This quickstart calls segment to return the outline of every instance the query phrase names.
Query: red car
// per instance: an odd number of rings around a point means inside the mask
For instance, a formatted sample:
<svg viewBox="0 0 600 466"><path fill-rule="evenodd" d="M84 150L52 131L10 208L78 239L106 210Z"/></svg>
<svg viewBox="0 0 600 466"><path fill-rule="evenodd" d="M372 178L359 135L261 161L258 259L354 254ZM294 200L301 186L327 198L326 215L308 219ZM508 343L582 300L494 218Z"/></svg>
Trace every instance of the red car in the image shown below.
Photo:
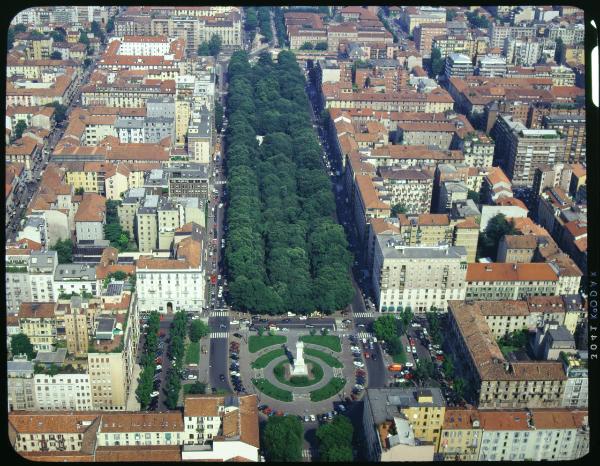
<svg viewBox="0 0 600 466"><path fill-rule="evenodd" d="M413 377L414 376L410 373L406 373L404 376L405 379L412 379Z"/></svg>
<svg viewBox="0 0 600 466"><path fill-rule="evenodd" d="M370 354L368 352L364 352L364 357L368 359L370 358Z"/></svg>
<svg viewBox="0 0 600 466"><path fill-rule="evenodd" d="M268 407L265 409L264 409L263 413L266 415L268 415L273 411L272 408Z"/></svg>
<svg viewBox="0 0 600 466"><path fill-rule="evenodd" d="M155 360L155 363L161 365L162 365L162 359L161 357L157 357Z"/></svg>

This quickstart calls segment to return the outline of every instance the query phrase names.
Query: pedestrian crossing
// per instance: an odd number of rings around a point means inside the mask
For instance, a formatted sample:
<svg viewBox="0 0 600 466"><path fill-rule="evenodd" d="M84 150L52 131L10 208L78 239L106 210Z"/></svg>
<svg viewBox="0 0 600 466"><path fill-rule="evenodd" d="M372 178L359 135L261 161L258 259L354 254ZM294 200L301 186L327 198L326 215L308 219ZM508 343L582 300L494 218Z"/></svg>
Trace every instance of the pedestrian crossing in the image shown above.
<svg viewBox="0 0 600 466"><path fill-rule="evenodd" d="M358 313L355 313L353 314L354 318L369 318L374 317L374 313L372 312L362 312Z"/></svg>
<svg viewBox="0 0 600 466"><path fill-rule="evenodd" d="M210 313L210 317L228 317L228 311L224 310L220 310L222 311L211 311Z"/></svg>
<svg viewBox="0 0 600 466"><path fill-rule="evenodd" d="M302 452L302 457L305 459L310 460L317 457L317 451L314 449L303 449Z"/></svg>
<svg viewBox="0 0 600 466"><path fill-rule="evenodd" d="M358 337L362 339L364 338L369 339L373 337L373 334L369 332L361 332L357 334Z"/></svg>
<svg viewBox="0 0 600 466"><path fill-rule="evenodd" d="M228 333L230 332L213 332L210 334L210 338L213 339L228 338Z"/></svg>

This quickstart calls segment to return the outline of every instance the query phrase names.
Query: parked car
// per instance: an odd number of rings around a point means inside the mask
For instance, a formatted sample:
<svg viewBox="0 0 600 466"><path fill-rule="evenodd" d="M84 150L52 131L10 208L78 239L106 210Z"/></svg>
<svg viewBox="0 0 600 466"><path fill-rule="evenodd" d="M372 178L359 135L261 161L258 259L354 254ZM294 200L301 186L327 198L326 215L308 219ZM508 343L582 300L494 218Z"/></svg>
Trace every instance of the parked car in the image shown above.
<svg viewBox="0 0 600 466"><path fill-rule="evenodd" d="M159 395L159 391L153 391L150 396L152 397L152 398L160 396Z"/></svg>
<svg viewBox="0 0 600 466"><path fill-rule="evenodd" d="M307 320L307 316L301 315L303 316L299 316L299 320Z"/></svg>
<svg viewBox="0 0 600 466"><path fill-rule="evenodd" d="M406 362L405 365L406 367L410 367L409 368L414 366L413 363L409 362Z"/></svg>
<svg viewBox="0 0 600 466"><path fill-rule="evenodd" d="M360 367L360 368L364 367L364 363L363 363L359 361L354 361L353 363L356 367Z"/></svg>
<svg viewBox="0 0 600 466"><path fill-rule="evenodd" d="M308 417L310 417L310 421L312 422L316 422L316 420L317 420L315 415L313 414L312 414Z"/></svg>

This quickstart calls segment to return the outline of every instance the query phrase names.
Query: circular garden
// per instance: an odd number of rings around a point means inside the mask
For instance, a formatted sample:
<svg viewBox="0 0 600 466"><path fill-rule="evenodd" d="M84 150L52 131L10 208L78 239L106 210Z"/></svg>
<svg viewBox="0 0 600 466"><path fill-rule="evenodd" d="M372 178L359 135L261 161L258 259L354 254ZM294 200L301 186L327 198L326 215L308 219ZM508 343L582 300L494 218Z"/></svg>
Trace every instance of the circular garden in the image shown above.
<svg viewBox="0 0 600 466"><path fill-rule="evenodd" d="M326 337L312 336L301 336L300 340L313 346L304 348L305 361L309 374L305 376L292 376L292 365L285 347L286 336L268 341L263 337L251 336L250 340L255 339L249 352L253 353L266 349L266 351L251 362L251 368L260 373L259 377L253 378L252 382L259 391L266 395L279 401L292 402L295 394L309 395L311 401L318 402L332 397L342 390L346 382L345 378L335 376L334 368L339 369L343 368L343 364L331 352L341 352L341 345L339 337L327 335ZM320 346L331 351L327 352L314 348L314 346ZM282 345L278 348L271 348L277 345Z"/></svg>

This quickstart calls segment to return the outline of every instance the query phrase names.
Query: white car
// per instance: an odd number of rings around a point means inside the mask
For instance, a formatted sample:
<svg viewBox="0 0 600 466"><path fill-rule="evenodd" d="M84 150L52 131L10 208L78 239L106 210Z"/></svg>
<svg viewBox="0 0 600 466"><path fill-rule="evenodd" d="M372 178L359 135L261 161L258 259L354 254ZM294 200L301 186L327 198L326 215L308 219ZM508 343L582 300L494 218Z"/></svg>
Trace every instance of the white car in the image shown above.
<svg viewBox="0 0 600 466"><path fill-rule="evenodd" d="M187 377L188 380L196 380L198 378L197 375L193 374L189 374Z"/></svg>
<svg viewBox="0 0 600 466"><path fill-rule="evenodd" d="M299 320L307 320L307 316L303 315L301 316L299 316Z"/></svg>
<svg viewBox="0 0 600 466"><path fill-rule="evenodd" d="M359 390L363 390L364 389L363 385L357 384L353 387Z"/></svg>
<svg viewBox="0 0 600 466"><path fill-rule="evenodd" d="M357 367L362 368L364 367L364 363L358 361L354 361L353 364Z"/></svg>
<svg viewBox="0 0 600 466"><path fill-rule="evenodd" d="M162 370L162 364L161 366L160 364L156 366L156 370Z"/></svg>
<svg viewBox="0 0 600 466"><path fill-rule="evenodd" d="M153 391L150 396L153 398L159 396L159 391Z"/></svg>
<svg viewBox="0 0 600 466"><path fill-rule="evenodd" d="M239 378L240 374L240 373L236 371L230 371L230 375L234 376L238 376Z"/></svg>
<svg viewBox="0 0 600 466"><path fill-rule="evenodd" d="M406 346L406 351L407 353L411 353L411 346L406 345L408 346Z"/></svg>
<svg viewBox="0 0 600 466"><path fill-rule="evenodd" d="M240 322L237 320L233 320L229 322L231 323L230 324L234 325L238 325Z"/></svg>
<svg viewBox="0 0 600 466"><path fill-rule="evenodd" d="M196 315L195 315L191 317L191 320L196 320L200 318L200 316Z"/></svg>
<svg viewBox="0 0 600 466"><path fill-rule="evenodd" d="M282 328L281 331L284 332L289 332L289 329L287 328Z"/></svg>
<svg viewBox="0 0 600 466"><path fill-rule="evenodd" d="M353 353L354 352L360 351L360 348L356 346L351 346L350 349Z"/></svg>
<svg viewBox="0 0 600 466"><path fill-rule="evenodd" d="M410 367L409 368L414 366L413 363L409 362L406 362L405 365L406 367Z"/></svg>
<svg viewBox="0 0 600 466"><path fill-rule="evenodd" d="M414 345L411 349L411 352L414 354L418 353L417 352L416 348Z"/></svg>
<svg viewBox="0 0 600 466"><path fill-rule="evenodd" d="M311 414L310 417L310 421L312 422L316 422L316 416L313 414Z"/></svg>
<svg viewBox="0 0 600 466"><path fill-rule="evenodd" d="M420 324L415 322L411 324L411 327L415 328L420 327Z"/></svg>

